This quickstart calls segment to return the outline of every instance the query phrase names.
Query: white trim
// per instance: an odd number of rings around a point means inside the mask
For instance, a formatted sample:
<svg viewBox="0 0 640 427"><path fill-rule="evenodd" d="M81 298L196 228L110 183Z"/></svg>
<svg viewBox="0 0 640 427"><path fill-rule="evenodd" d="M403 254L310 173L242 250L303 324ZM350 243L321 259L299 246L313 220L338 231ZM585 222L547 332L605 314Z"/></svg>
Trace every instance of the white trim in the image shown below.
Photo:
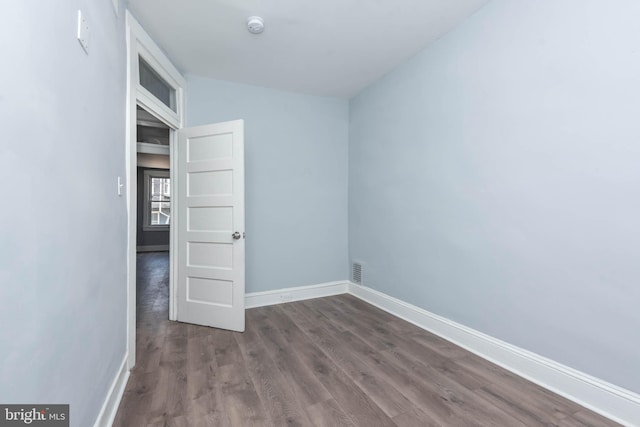
<svg viewBox="0 0 640 427"><path fill-rule="evenodd" d="M175 204L171 204L173 226L169 229L170 247L175 248L170 253L169 258L170 266L169 311L169 320L177 321L177 305L178 291L177 287L178 281L178 229L176 225L179 224L180 217ZM171 183L174 187L178 184L177 175L177 163L178 146L177 131L170 130L169 139L170 157L169 155L170 165L170 175Z"/></svg>
<svg viewBox="0 0 640 427"><path fill-rule="evenodd" d="M321 284L306 286L287 288L269 291L247 293L245 296L245 309L278 304L341 294L348 293L349 282L345 281L335 281Z"/></svg>
<svg viewBox="0 0 640 427"><path fill-rule="evenodd" d="M135 36L132 41L135 45L135 56L131 55L131 60L136 62L135 73L131 75L137 103L154 116L174 129L182 128L184 124L184 91L186 87L186 80L146 32L129 11L127 11L127 23L130 29ZM138 61L139 56L167 83L175 90L176 111L172 110L159 100L146 89L139 84Z"/></svg>
<svg viewBox="0 0 640 427"><path fill-rule="evenodd" d="M127 352L128 356L127 367L130 371L134 366L136 354L136 256L137 222L137 130L136 122L137 118L136 90L133 78L138 72L136 41L136 36L131 26L134 19L127 10L125 16L127 29L126 33L127 51L127 89L126 112L126 154L127 172L126 176L127 210L128 215L127 222L127 233L128 237L127 250Z"/></svg>
<svg viewBox="0 0 640 427"><path fill-rule="evenodd" d="M105 427L112 426L114 421L121 401L123 396L130 372L127 368L127 361L128 357L126 353L119 369L118 370L95 422L93 427Z"/></svg>
<svg viewBox="0 0 640 427"><path fill-rule="evenodd" d="M138 83L137 88L137 104L147 111L168 125L172 128L179 128L181 122L177 113L172 110L159 100L150 92ZM177 99L180 99L177 93L176 95Z"/></svg>
<svg viewBox="0 0 640 427"><path fill-rule="evenodd" d="M604 381L477 331L375 290L351 283L348 287L349 293L379 308L435 334L464 348L514 373L619 423L630 426L640 426L640 395Z"/></svg>
<svg viewBox="0 0 640 427"><path fill-rule="evenodd" d="M169 155L170 153L170 147L165 145L154 144L141 142L137 142L137 152L140 153L150 154Z"/></svg>
<svg viewBox="0 0 640 427"><path fill-rule="evenodd" d="M627 426L640 426L640 395L510 344L375 290L347 281L335 281L321 284L250 293L245 295L245 305L246 309L348 293L393 315L441 337L526 379L608 418ZM114 417L129 374L127 369L124 380L120 379L123 374L119 373L94 427L103 426L99 422L104 416L105 408L114 408L109 403L118 382L125 381L118 388L117 399L113 413L110 417Z"/></svg>
<svg viewBox="0 0 640 427"><path fill-rule="evenodd" d="M170 245L166 244L168 245L151 245L137 246L137 252L145 252L164 251L169 251L170 247Z"/></svg>
<svg viewBox="0 0 640 427"><path fill-rule="evenodd" d="M126 128L127 196L128 219L127 226L128 239L127 250L127 351L128 357L127 366L129 370L134 367L136 358L136 267L137 199L137 140L136 135L137 105L141 106L148 112L170 128L170 151L174 153L175 130L184 126L186 80L178 71L128 10L126 10L127 73ZM150 94L144 88L140 89L138 62L139 55L143 56L146 62L164 79L176 89L176 113L171 110ZM175 321L175 310L173 299L175 273L170 275L170 319ZM170 251L170 262L172 267L176 266L175 251ZM170 231L170 246L175 246L176 240L175 233ZM171 177L174 186L176 182L172 170ZM173 214L175 220L178 215Z"/></svg>
<svg viewBox="0 0 640 427"><path fill-rule="evenodd" d="M167 126L163 123L159 123L155 121L149 121L138 118L137 121L137 125L147 127L161 129L167 129ZM145 110L138 110L138 113L147 111Z"/></svg>

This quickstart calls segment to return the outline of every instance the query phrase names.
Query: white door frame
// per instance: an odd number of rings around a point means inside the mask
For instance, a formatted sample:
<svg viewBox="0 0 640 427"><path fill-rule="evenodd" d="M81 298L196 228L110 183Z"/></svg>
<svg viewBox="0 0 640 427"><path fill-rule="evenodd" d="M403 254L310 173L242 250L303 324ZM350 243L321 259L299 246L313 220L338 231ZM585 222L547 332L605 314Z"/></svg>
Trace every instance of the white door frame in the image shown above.
<svg viewBox="0 0 640 427"><path fill-rule="evenodd" d="M127 67L126 132L126 170L128 235L127 254L127 369L133 369L136 359L136 291L137 207L137 147L136 110L139 105L170 127L170 176L173 186L175 182L174 172L176 167L177 129L184 127L184 110L186 81L138 22L127 9L126 14ZM174 112L143 87L139 83L138 57L142 57L160 77L176 90L176 111ZM176 289L177 259L172 248L177 247L177 217L172 206L172 215L170 231L170 255L169 320L176 320L177 316Z"/></svg>

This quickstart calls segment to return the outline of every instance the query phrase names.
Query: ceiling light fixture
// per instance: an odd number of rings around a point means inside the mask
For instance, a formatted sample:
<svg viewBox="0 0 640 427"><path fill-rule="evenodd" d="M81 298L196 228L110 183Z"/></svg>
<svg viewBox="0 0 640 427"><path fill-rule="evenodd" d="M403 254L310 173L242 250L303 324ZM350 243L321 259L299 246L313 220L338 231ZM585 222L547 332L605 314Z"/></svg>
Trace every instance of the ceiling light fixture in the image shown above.
<svg viewBox="0 0 640 427"><path fill-rule="evenodd" d="M263 32L264 28L264 23L262 18L257 16L250 16L247 20L247 27L249 32L253 34L259 34Z"/></svg>

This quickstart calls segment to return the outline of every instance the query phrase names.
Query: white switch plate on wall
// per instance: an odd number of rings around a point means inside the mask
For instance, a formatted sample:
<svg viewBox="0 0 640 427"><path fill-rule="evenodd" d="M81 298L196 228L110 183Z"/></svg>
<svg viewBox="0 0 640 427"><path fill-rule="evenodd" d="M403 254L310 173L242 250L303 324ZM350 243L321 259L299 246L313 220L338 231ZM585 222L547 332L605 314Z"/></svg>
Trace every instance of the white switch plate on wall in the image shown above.
<svg viewBox="0 0 640 427"><path fill-rule="evenodd" d="M78 10L78 17L77 38L79 42L87 54L89 53L89 44L90 30L88 20L85 14L83 14L81 10Z"/></svg>

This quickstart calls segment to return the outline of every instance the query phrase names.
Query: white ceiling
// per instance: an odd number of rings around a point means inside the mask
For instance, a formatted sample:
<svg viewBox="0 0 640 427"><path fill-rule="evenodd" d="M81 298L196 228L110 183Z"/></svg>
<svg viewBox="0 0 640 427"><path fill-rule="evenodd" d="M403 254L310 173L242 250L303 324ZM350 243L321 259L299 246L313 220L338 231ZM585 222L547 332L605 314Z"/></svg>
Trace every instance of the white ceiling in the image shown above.
<svg viewBox="0 0 640 427"><path fill-rule="evenodd" d="M183 73L310 94L349 98L444 34L490 0L181 0L129 0L129 8L154 40L165 50L172 61ZM265 23L265 31L259 35L248 33L245 20L252 15L262 16Z"/></svg>

